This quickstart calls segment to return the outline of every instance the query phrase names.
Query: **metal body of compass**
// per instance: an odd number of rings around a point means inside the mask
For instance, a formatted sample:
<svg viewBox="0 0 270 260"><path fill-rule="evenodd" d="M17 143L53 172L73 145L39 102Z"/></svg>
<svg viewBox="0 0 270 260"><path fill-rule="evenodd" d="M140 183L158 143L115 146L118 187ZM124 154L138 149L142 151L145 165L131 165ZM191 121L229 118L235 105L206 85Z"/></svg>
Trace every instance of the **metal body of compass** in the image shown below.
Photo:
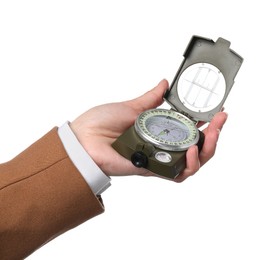
<svg viewBox="0 0 270 260"><path fill-rule="evenodd" d="M196 123L199 121L209 122L217 112L221 110L234 82L234 79L242 63L243 59L237 54L229 48L230 42L220 37L215 43L211 40L197 36L193 36L184 54L185 58L180 67L169 89L164 96L164 100L169 103L172 109L170 110L158 108L145 111L139 115L134 125L119 137L112 145L121 155L130 160L137 167L144 167L157 174L169 178L174 178L179 175L185 167L186 151L191 145L197 145L201 150L204 140L204 134L197 128Z"/></svg>

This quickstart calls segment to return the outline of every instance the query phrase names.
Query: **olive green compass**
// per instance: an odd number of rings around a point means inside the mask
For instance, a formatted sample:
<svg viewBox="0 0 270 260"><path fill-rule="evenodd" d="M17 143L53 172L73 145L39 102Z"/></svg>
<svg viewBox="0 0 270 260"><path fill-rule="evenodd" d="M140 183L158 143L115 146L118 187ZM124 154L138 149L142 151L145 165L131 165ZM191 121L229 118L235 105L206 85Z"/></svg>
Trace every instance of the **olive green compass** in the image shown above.
<svg viewBox="0 0 270 260"><path fill-rule="evenodd" d="M234 79L244 59L230 48L230 42L220 37L216 42L209 39L197 36L193 36L184 54L184 58L169 89L164 96L164 100L171 106L170 110L161 108L153 109L142 112L136 120L134 125L121 135L112 145L115 150L120 154L131 161L137 167L143 167L163 177L172 179L177 177L183 170L186 166L186 152L189 147L193 145L197 145L200 152L204 142L204 133L198 129L196 125L199 121L209 122L217 112L221 110L226 99L234 83Z"/></svg>

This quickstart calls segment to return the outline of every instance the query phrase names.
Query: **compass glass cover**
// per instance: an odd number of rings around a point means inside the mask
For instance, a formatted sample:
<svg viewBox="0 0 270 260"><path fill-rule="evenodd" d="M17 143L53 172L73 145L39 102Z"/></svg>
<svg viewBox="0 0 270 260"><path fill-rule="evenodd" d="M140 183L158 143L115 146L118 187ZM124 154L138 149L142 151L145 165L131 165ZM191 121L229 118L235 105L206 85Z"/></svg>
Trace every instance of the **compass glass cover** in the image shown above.
<svg viewBox="0 0 270 260"><path fill-rule="evenodd" d="M186 139L189 135L189 131L188 127L181 122L173 118L168 117L168 116L159 115L154 117L150 117L146 120L145 125L149 132L155 136L165 141L174 142L180 142Z"/></svg>
<svg viewBox="0 0 270 260"><path fill-rule="evenodd" d="M162 149L167 150L177 151L186 150L189 146L197 143L199 137L198 134L198 130L195 125L190 119L179 113L171 110L161 109L154 109L143 112L137 119L135 125L135 130L144 140L149 142Z"/></svg>
<svg viewBox="0 0 270 260"><path fill-rule="evenodd" d="M218 106L223 99L225 94L226 88L226 84L225 79L221 71L216 67L208 63L197 63L188 67L181 75L178 82L178 95L183 105L192 111L199 112L206 112L211 110Z"/></svg>

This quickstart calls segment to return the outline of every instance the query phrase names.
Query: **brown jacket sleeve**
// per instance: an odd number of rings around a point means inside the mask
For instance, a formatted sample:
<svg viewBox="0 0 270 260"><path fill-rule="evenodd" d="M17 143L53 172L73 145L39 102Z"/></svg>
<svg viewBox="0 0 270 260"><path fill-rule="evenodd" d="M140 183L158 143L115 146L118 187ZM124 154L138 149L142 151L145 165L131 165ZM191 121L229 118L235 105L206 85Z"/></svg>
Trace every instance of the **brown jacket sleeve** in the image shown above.
<svg viewBox="0 0 270 260"><path fill-rule="evenodd" d="M6 163L0 165L0 259L22 259L30 254L45 243L66 231L99 214L104 211L101 201L94 195L89 187L75 167L67 155L63 146L58 136L57 128L55 128L12 160Z"/></svg>

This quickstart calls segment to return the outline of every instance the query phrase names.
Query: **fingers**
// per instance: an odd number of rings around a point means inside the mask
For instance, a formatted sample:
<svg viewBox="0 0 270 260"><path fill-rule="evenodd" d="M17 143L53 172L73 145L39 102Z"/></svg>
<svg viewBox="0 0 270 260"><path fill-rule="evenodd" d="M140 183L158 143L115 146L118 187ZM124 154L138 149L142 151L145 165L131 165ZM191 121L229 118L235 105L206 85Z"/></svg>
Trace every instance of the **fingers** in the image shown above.
<svg viewBox="0 0 270 260"><path fill-rule="evenodd" d="M209 124L209 125L206 130L207 131L212 131L213 129L217 129L222 130L222 128L226 121L228 117L228 114L224 112L220 112L216 114L213 118Z"/></svg>
<svg viewBox="0 0 270 260"><path fill-rule="evenodd" d="M160 81L160 83L155 87L154 88L143 95L135 99L128 101L129 104L138 111L138 113L142 112L148 109L155 108L163 103L163 98L164 94L168 88L168 81L164 79L165 80Z"/></svg>
<svg viewBox="0 0 270 260"><path fill-rule="evenodd" d="M223 112L218 112L220 113L217 113L208 126L204 131L205 135L205 140L204 145L199 157L202 166L204 164L213 157L215 153L218 140L220 133L221 130L226 121L228 116L227 114Z"/></svg>
<svg viewBox="0 0 270 260"><path fill-rule="evenodd" d="M186 167L184 171L176 178L175 177L174 181L179 183L183 181L194 174L194 173L198 171L200 167L200 162L198 154L198 147L195 145L189 148L186 154Z"/></svg>
<svg viewBox="0 0 270 260"><path fill-rule="evenodd" d="M203 148L199 156L201 164L201 166L203 165L214 156L216 149L218 139L220 132L220 130L218 129L212 129L212 130L208 132L209 133L205 136L205 140Z"/></svg>
<svg viewBox="0 0 270 260"><path fill-rule="evenodd" d="M204 131L205 135L205 139L202 151L198 154L198 146L193 146L188 149L186 156L186 168L175 180L175 182L181 182L196 173L202 165L203 165L213 157L215 153L218 140L220 132L227 119L227 114L223 112L217 113L208 126Z"/></svg>

